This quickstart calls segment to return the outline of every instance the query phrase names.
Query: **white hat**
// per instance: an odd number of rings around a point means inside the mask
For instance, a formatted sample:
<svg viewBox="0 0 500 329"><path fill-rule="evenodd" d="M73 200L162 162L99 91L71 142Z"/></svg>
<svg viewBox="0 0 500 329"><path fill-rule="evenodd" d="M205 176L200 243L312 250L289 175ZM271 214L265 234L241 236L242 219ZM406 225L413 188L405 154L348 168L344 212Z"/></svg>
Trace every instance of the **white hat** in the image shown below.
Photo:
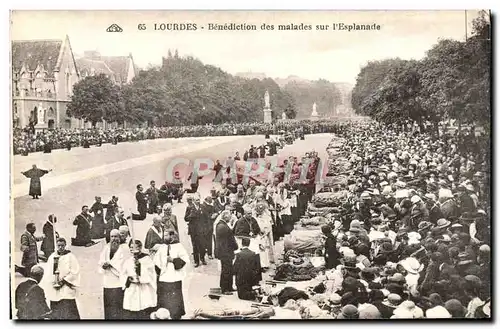
<svg viewBox="0 0 500 329"><path fill-rule="evenodd" d="M427 193L426 195L425 193L425 198L430 199L434 201L438 200L437 199L435 194L431 193Z"/></svg>
<svg viewBox="0 0 500 329"><path fill-rule="evenodd" d="M396 178L399 176L394 172L390 172L389 174L388 172L387 178L390 179Z"/></svg>
<svg viewBox="0 0 500 329"><path fill-rule="evenodd" d="M386 196L391 194L392 193L392 189L391 186L387 185L388 186L385 186L382 192L382 194Z"/></svg>
<svg viewBox="0 0 500 329"><path fill-rule="evenodd" d="M401 199L406 198L409 196L408 190L404 189L402 190L397 190L395 194L395 198L397 199Z"/></svg>
<svg viewBox="0 0 500 329"><path fill-rule="evenodd" d="M422 201L420 197L417 195L413 195L415 196L412 196L410 201L411 201L412 204L418 203L418 202Z"/></svg>
<svg viewBox="0 0 500 329"><path fill-rule="evenodd" d="M452 190L448 189L441 188L439 191L439 199L444 198L448 199L453 198Z"/></svg>
<svg viewBox="0 0 500 329"><path fill-rule="evenodd" d="M421 235L417 232L409 232L408 235L408 245L411 245L420 243Z"/></svg>
<svg viewBox="0 0 500 329"><path fill-rule="evenodd" d="M452 318L452 316L444 306L439 305L437 306L436 306L427 310L425 314L426 318L431 319L437 319L448 318Z"/></svg>
<svg viewBox="0 0 500 329"><path fill-rule="evenodd" d="M150 319L157 320L164 320L171 319L170 311L164 308L160 308L155 312L151 313L150 318Z"/></svg>

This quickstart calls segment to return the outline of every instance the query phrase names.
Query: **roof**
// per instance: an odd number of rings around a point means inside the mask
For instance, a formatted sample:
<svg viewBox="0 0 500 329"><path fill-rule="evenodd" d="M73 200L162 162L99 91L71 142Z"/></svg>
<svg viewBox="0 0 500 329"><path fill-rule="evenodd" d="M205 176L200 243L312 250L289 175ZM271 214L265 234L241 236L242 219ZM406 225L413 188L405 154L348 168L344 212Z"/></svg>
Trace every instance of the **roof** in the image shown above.
<svg viewBox="0 0 500 329"><path fill-rule="evenodd" d="M48 72L48 76L53 77L53 72L57 67L57 63L63 40L28 40L24 41L12 41L12 70L18 73L25 64L27 70L34 71L39 64L43 66Z"/></svg>
<svg viewBox="0 0 500 329"><path fill-rule="evenodd" d="M127 81L129 64L128 62L131 57L129 56L101 56L101 58L112 71L114 72L117 82L126 83Z"/></svg>
<svg viewBox="0 0 500 329"><path fill-rule="evenodd" d="M93 69L94 69L96 74L100 74L101 73L105 74L109 76L113 76L114 72L108 67L104 61L88 59L89 58L80 58L76 60L79 72L82 74L86 73L87 75L91 74L92 70Z"/></svg>

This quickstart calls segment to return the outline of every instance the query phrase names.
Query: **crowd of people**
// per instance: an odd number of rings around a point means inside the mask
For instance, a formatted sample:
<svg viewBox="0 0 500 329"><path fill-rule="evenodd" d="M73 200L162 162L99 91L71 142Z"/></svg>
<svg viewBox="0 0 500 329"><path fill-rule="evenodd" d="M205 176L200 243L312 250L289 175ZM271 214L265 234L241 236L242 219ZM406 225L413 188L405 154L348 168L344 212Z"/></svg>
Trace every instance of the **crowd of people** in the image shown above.
<svg viewBox="0 0 500 329"><path fill-rule="evenodd" d="M88 246L95 239L105 238L107 243L99 259L99 270L103 275L104 319L182 318L185 314L182 286L189 262L199 268L215 257L220 263L220 288L211 290L209 297L218 298L236 293L239 299L252 301L273 308L272 318L301 319L408 319L431 318L489 318L491 293L491 255L489 160L488 150L482 149L486 137L472 134L443 134L439 137L415 130L390 127L375 123L354 123L330 124L335 135L328 150L333 165L321 190L317 191L317 172L321 159L315 154L308 154L312 161L306 161L301 157L291 157L282 163L283 173L272 176L267 181L247 180L215 179L209 194L202 198L197 188L198 178L192 179L188 188L166 184L158 189L153 181L145 192L142 185L138 185L136 195L138 215L132 214L130 220L143 220L151 213L152 225L143 242L131 236L130 222L115 197L105 206L99 198L91 208L84 207L73 223L84 230L72 244ZM56 217L52 215L44 228L44 238L34 236L35 228L31 223L21 238L22 250L30 261L23 262L25 274L31 276L31 286L44 287L26 292L27 287L19 287L16 296L18 317L72 319L79 318L75 301L79 278L79 263L66 247L66 241L50 228ZM179 240L179 220L172 213L173 201L182 202L184 195L187 206L184 216L193 249L192 258L186 253L185 242ZM37 263L36 242L48 239L55 242L56 252L47 249L48 274ZM311 242L290 237L305 231ZM287 286L291 281L303 281L302 289ZM249 159L260 155L252 146L247 155ZM322 199L325 195L334 200L332 205ZM283 255L278 252L280 241L284 243ZM46 305L43 290L51 302L50 308ZM306 180L300 180L305 164ZM218 162L219 170L226 171L225 165ZM286 277L285 270L299 275ZM262 280L272 274L275 280Z"/></svg>
<svg viewBox="0 0 500 329"><path fill-rule="evenodd" d="M337 124L330 121L291 121L287 122L277 122L272 124L256 123L227 123L219 125L205 125L177 127L162 127L101 129L97 128L91 129L68 129L58 128L35 131L34 127L13 128L13 148L14 154L28 155L33 152L50 152L54 149L65 149L69 150L73 147L83 147L100 146L106 143L114 144L148 139L194 137L211 136L220 136L265 134L276 135L283 131L291 131L301 128L305 134L324 133L333 132Z"/></svg>

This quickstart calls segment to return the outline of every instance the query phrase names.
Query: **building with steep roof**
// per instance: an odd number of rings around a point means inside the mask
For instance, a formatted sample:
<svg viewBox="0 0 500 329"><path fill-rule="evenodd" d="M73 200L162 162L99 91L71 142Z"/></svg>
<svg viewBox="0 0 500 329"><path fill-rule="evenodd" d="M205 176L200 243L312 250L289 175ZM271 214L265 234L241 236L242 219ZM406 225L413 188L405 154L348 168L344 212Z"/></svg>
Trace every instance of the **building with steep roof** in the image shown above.
<svg viewBox="0 0 500 329"><path fill-rule="evenodd" d="M80 76L82 79L87 77L96 75L103 74L109 78L113 83L116 83L115 75L113 71L108 67L104 61L85 58L78 58L76 59L78 70L79 68Z"/></svg>
<svg viewBox="0 0 500 329"><path fill-rule="evenodd" d="M89 62L94 63L93 69L96 71L100 70L99 73L103 73L108 75L104 67L108 68L112 72L112 76L113 77L109 76L115 83L121 86L130 83L136 75L138 71L131 54L127 56L101 56L100 52L94 51L85 51L82 60L86 60L88 64Z"/></svg>
<svg viewBox="0 0 500 329"><path fill-rule="evenodd" d="M81 120L70 118L66 112L66 106L70 100L73 86L80 78L78 68L73 54L68 35L62 40L34 40L12 41L12 73L13 113L14 126L25 127L31 124L37 129L42 129L60 127L69 128L81 126Z"/></svg>

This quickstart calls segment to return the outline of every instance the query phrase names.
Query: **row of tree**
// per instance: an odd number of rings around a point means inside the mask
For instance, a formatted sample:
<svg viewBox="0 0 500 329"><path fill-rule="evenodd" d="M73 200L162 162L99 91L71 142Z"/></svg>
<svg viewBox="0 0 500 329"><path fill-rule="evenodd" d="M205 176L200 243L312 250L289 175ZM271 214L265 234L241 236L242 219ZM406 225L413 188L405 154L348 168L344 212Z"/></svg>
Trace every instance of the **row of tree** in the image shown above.
<svg viewBox="0 0 500 329"><path fill-rule="evenodd" d="M302 118L310 118L313 104L317 104L317 110L320 115L327 116L335 114L336 107L342 103L342 95L339 89L332 82L322 79L314 81L290 81L284 85L283 89L295 99L298 110L298 116Z"/></svg>
<svg viewBox="0 0 500 329"><path fill-rule="evenodd" d="M429 50L423 60L404 60L397 58L370 62L360 70L352 95L352 105L357 114L364 115L389 124L395 123L399 124L408 120L416 122L422 125L426 122L431 122L436 128L442 120L455 119L460 123L480 125L489 130L491 117L490 112L491 97L490 92L491 51L490 22L488 14L483 11L473 22L472 36L465 41L441 40Z"/></svg>
<svg viewBox="0 0 500 329"><path fill-rule="evenodd" d="M90 76L75 84L72 98L68 106L68 115L90 122L94 125L104 119L110 122L145 122L159 126L194 125L211 123L216 124L226 122L256 122L263 120L264 94L269 90L271 107L275 116L280 118L284 111L288 118L295 118L297 112L294 98L287 92L279 87L274 80L269 78L261 80L255 79L251 80L233 76L214 66L206 65L192 57L179 57L176 53L173 57L170 53L164 60L161 67L152 67L139 73L130 84L120 87L114 84L104 75Z"/></svg>

